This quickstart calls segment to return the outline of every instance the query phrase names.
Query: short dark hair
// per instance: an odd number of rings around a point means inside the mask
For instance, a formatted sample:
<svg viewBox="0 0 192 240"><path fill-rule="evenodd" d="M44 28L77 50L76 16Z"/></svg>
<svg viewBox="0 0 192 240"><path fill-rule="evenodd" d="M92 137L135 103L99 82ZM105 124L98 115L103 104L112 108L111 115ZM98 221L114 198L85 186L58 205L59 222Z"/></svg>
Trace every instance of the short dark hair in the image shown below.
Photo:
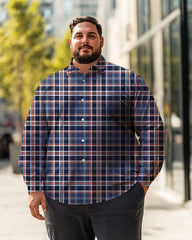
<svg viewBox="0 0 192 240"><path fill-rule="evenodd" d="M74 27L78 24L84 22L89 22L95 25L100 36L101 38L102 34L102 27L100 23L99 24L98 20L93 17L89 16L85 16L87 17L77 17L71 21L71 23L69 25L71 33L72 34Z"/></svg>

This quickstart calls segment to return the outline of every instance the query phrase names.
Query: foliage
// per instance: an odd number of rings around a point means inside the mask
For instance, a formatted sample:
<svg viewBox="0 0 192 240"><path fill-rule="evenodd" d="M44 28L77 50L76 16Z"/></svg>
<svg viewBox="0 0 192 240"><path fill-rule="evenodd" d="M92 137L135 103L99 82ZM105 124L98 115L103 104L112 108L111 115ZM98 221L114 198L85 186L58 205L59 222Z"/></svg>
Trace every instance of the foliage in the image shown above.
<svg viewBox="0 0 192 240"><path fill-rule="evenodd" d="M20 114L22 119L22 126L30 106L36 89L41 80L59 68L63 60L67 62L66 55L68 60L69 54L69 47L67 44L67 39L69 39L69 35L65 36L57 47L56 41L52 38L46 36L44 30L45 23L42 15L39 10L40 2L36 1L20 0L9 0L7 6L7 10L9 18L0 27L0 63L1 67L0 76L0 96L5 98ZM55 54L53 56L54 48L56 48Z"/></svg>
<svg viewBox="0 0 192 240"><path fill-rule="evenodd" d="M55 51L53 59L52 64L54 68L54 70L59 69L61 69L67 66L70 62L72 55L71 57L70 43L70 39L71 35L70 30L69 28L63 38L57 41L55 47Z"/></svg>

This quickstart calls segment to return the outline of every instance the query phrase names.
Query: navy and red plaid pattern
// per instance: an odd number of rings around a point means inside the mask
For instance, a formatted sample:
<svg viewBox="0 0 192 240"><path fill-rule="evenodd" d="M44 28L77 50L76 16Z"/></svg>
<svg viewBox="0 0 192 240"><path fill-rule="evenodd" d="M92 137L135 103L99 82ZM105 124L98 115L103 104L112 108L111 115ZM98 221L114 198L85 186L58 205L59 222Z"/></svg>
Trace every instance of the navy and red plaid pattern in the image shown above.
<svg viewBox="0 0 192 240"><path fill-rule="evenodd" d="M164 159L164 133L163 124L153 97L141 77L132 72L114 64L107 62L102 56L100 61L84 75L78 69L73 66L72 61L68 67L50 76L41 82L36 92L32 106L28 115L23 133L22 145L19 164L22 170L29 192L42 191L49 197L63 203L74 204L85 204L96 203L112 199L127 191L138 181L148 185L152 182L160 170Z"/></svg>

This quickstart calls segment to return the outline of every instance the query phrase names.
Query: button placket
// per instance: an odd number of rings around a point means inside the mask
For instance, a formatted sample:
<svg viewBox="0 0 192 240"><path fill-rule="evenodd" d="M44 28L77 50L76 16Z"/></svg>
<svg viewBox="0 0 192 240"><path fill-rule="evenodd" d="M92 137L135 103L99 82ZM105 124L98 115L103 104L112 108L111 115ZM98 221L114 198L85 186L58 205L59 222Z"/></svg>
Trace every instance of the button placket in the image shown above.
<svg viewBox="0 0 192 240"><path fill-rule="evenodd" d="M82 103L85 102L85 97L84 96L80 98L80 100ZM82 144L85 143L85 139L83 136L80 140ZM83 155L81 161L83 164L86 160L84 156ZM84 83L86 82L85 75L82 80L83 84ZM83 116L81 119L81 122L84 122L85 120L85 119Z"/></svg>
<svg viewBox="0 0 192 240"><path fill-rule="evenodd" d="M84 75L82 80L83 84L86 80L86 76Z"/></svg>

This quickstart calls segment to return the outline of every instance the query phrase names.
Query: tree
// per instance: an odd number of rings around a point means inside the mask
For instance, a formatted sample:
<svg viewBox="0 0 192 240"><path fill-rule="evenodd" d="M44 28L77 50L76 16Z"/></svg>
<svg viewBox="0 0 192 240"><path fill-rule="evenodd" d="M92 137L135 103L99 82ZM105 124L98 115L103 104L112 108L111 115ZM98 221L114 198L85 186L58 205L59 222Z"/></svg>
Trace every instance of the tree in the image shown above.
<svg viewBox="0 0 192 240"><path fill-rule="evenodd" d="M56 40L53 38L47 37L44 31L44 19L39 10L40 2L24 0L9 0L7 6L7 10L9 18L0 27L0 67L1 65L0 74L0 96L5 98L19 113L21 117L21 129L29 109L36 89L41 80L58 70L68 65L71 58L70 46L69 44L70 34L69 29L61 40Z"/></svg>
<svg viewBox="0 0 192 240"><path fill-rule="evenodd" d="M20 113L22 121L22 125L31 104L35 89L44 76L49 74L51 67L51 50L53 47L53 39L47 38L44 33L44 20L41 14L38 10L40 2L29 2L26 0L9 0L7 6L7 10L9 18L3 24L0 28L0 63L1 67L0 78L1 95Z"/></svg>
<svg viewBox="0 0 192 240"><path fill-rule="evenodd" d="M70 42L70 35L71 37L70 29L68 29L62 38L56 42L55 46L55 50L54 55L52 60L52 64L54 68L54 70L61 69L67 66L70 62L72 55L71 57Z"/></svg>

